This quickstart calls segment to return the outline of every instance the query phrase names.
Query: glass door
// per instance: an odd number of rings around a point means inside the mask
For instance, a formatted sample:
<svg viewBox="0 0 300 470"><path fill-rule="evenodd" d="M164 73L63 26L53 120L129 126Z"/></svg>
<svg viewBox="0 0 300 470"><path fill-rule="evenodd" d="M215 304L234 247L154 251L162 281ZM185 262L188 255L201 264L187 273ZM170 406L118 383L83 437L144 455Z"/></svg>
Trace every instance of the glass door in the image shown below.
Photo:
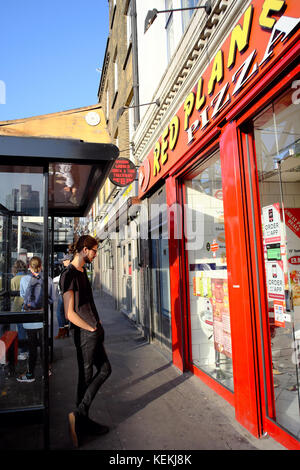
<svg viewBox="0 0 300 470"><path fill-rule="evenodd" d="M168 236L168 222L166 202L166 196L165 187L150 198L150 232L151 254L151 294L152 332L152 337L168 350L169 354L172 349L171 324L170 284L169 259Z"/></svg>
<svg viewBox="0 0 300 470"><path fill-rule="evenodd" d="M221 163L219 150L204 161L185 178L184 185L185 248L187 255L188 283L189 288L190 336L190 362L233 392L233 377L230 314L228 292L227 264L224 219Z"/></svg>
<svg viewBox="0 0 300 470"><path fill-rule="evenodd" d="M267 310L271 353L272 353L273 390L276 423L287 430L298 439L300 438L299 353L300 333L300 118L299 105L293 104L292 91L287 91L254 119L254 132L260 199L260 207L265 274L265 286L267 294Z"/></svg>
<svg viewBox="0 0 300 470"><path fill-rule="evenodd" d="M32 275L29 268L39 269L40 263L42 269L44 257L44 211L48 210L44 206L44 196L45 190L43 168L0 165L0 272L0 368L1 373L0 384L0 412L13 411L43 407L45 398L44 391L44 321L43 304L36 308L25 310L24 305L24 298L28 285L28 281Z"/></svg>
<svg viewBox="0 0 300 470"><path fill-rule="evenodd" d="M127 240L123 242L121 247L122 251L122 307L124 311L128 314L130 314L132 310L132 260L131 247L131 243Z"/></svg>

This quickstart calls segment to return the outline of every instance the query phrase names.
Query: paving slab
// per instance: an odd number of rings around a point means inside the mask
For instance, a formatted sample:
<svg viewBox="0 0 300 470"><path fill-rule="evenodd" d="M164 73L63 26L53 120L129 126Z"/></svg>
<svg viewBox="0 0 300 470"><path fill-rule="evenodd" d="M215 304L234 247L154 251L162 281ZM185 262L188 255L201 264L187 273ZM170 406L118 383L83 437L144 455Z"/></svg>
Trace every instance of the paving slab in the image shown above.
<svg viewBox="0 0 300 470"><path fill-rule="evenodd" d="M110 432L104 436L85 439L78 450L105 451L200 450L285 450L285 448L272 439L257 439L253 436L235 420L234 408L198 378L190 373L182 373L170 362L157 345L146 341L133 323L123 314L115 310L112 297L95 293L95 300L105 331L105 347L112 366L112 374L97 394L89 412L92 418L110 427ZM53 374L50 380L50 450L69 450L73 449L68 430L67 414L74 408L77 378L77 369L76 354L72 336L54 341L54 351Z"/></svg>

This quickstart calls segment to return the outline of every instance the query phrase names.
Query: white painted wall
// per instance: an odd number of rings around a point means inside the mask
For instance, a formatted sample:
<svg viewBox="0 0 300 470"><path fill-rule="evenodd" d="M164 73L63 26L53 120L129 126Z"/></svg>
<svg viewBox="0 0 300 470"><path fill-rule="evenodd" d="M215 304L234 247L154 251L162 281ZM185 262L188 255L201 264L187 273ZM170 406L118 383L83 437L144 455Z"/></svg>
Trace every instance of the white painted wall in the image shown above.
<svg viewBox="0 0 300 470"><path fill-rule="evenodd" d="M145 18L149 9L165 10L165 0L137 0L137 5L138 50L139 72L139 95L141 104L153 101L153 96L168 66L167 42L166 19L166 13L162 13L158 14L156 19L145 34L144 31ZM173 12L173 18L175 31L176 45L178 45L183 34L182 17L181 12ZM181 8L181 0L173 0L173 8ZM148 107L140 107L140 116L143 117Z"/></svg>

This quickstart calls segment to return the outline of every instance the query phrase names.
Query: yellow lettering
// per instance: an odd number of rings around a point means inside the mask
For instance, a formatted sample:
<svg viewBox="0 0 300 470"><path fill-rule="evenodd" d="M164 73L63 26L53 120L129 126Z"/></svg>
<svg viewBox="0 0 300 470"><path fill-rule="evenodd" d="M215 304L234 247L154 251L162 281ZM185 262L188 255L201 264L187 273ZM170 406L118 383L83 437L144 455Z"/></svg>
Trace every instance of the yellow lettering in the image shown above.
<svg viewBox="0 0 300 470"><path fill-rule="evenodd" d="M232 32L231 36L228 59L227 66L230 69L235 63L236 58L236 54L237 48L241 52L245 50L248 45L249 41L251 26L253 15L253 6L251 5L246 11L244 16L243 29L238 23L235 27Z"/></svg>
<svg viewBox="0 0 300 470"><path fill-rule="evenodd" d="M219 50L216 55L214 61L210 78L208 85L208 93L211 95L214 91L215 86L216 82L220 82L223 78L223 54L222 50Z"/></svg>
<svg viewBox="0 0 300 470"><path fill-rule="evenodd" d="M159 141L157 141L154 148L154 152L153 167L153 176L157 176L155 175L160 172L160 166L159 162L160 152L160 145Z"/></svg>
<svg viewBox="0 0 300 470"><path fill-rule="evenodd" d="M269 16L272 11L275 12L280 12L282 8L283 8L285 4L285 0L265 0L264 5L263 3L262 11L259 18L259 23L261 27L268 29L272 29L276 20L277 19L271 18Z"/></svg>
<svg viewBox="0 0 300 470"><path fill-rule="evenodd" d="M177 141L179 133L180 123L179 119L177 115L175 115L172 119L170 123L170 129L169 146L170 150L173 150L175 148Z"/></svg>
<svg viewBox="0 0 300 470"><path fill-rule="evenodd" d="M201 77L198 82L196 98L196 109L199 110L202 108L205 103L206 97L205 99L205 95L203 95L203 78Z"/></svg>
<svg viewBox="0 0 300 470"><path fill-rule="evenodd" d="M161 163L164 165L168 158L167 150L168 148L168 140L166 140L169 134L169 127L167 127L163 133L162 136L161 155Z"/></svg>
<svg viewBox="0 0 300 470"><path fill-rule="evenodd" d="M193 112L195 100L195 97L193 92L191 92L187 97L184 104L184 110L185 114L184 123L184 128L185 130L188 129L189 125L189 118Z"/></svg>

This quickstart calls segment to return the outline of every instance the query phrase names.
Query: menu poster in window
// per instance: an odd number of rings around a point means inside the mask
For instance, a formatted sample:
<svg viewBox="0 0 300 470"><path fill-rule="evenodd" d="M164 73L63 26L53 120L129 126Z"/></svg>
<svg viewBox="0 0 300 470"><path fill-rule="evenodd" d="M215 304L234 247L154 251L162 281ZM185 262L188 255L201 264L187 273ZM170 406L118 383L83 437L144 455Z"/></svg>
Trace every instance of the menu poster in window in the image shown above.
<svg viewBox="0 0 300 470"><path fill-rule="evenodd" d="M267 261L265 264L266 268L267 290L269 300L285 300L285 285L283 265L283 261Z"/></svg>
<svg viewBox="0 0 300 470"><path fill-rule="evenodd" d="M226 280L222 279L211 279L212 295L213 321L214 342L214 346L217 351L231 358L232 356L231 338L230 319L229 307L228 290L228 285Z"/></svg>
<svg viewBox="0 0 300 470"><path fill-rule="evenodd" d="M290 274L291 287L293 295L293 304L296 308L300 309L300 245L299 241L300 235L300 208L287 208L284 210L286 230L287 244L287 253L289 274Z"/></svg>

